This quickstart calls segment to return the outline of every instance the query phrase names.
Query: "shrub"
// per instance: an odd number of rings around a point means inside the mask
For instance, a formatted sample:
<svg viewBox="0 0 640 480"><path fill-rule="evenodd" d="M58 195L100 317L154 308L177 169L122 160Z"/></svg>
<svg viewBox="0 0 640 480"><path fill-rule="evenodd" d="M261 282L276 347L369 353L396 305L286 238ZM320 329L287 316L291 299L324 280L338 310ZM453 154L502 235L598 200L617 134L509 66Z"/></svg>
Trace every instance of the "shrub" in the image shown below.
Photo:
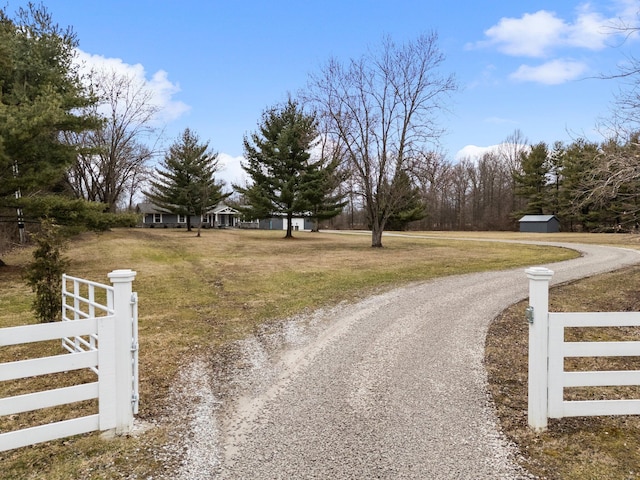
<svg viewBox="0 0 640 480"><path fill-rule="evenodd" d="M57 321L61 319L62 301L62 275L69 263L62 253L66 246L64 237L59 226L50 220L45 220L42 224L40 233L31 235L36 246L33 254L33 261L26 267L25 278L36 295L32 308L36 316L41 323Z"/></svg>

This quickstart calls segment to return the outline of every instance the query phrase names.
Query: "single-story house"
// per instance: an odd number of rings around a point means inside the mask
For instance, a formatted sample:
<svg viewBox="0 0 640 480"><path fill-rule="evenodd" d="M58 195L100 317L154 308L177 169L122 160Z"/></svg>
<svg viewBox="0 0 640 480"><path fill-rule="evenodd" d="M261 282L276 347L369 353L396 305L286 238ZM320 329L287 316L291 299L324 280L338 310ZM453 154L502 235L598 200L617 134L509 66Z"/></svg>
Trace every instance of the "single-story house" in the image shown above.
<svg viewBox="0 0 640 480"><path fill-rule="evenodd" d="M557 233L560 229L560 223L555 215L525 215L519 220L520 232L535 233Z"/></svg>
<svg viewBox="0 0 640 480"><path fill-rule="evenodd" d="M142 214L142 226L150 228L179 228L186 227L187 221L186 215L178 215L162 209L152 203L146 202L138 205L136 209L138 213ZM193 215L189 217L192 228L200 225L204 228L213 228L234 227L238 225L240 212L222 203L221 203L202 216Z"/></svg>

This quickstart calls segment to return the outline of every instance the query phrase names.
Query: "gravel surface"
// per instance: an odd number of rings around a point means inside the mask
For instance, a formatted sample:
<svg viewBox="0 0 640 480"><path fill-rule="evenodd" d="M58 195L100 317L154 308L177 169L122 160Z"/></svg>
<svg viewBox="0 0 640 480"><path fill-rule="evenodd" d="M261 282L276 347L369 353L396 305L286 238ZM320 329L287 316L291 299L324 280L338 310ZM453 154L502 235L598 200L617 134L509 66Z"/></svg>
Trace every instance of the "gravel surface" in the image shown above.
<svg viewBox="0 0 640 480"><path fill-rule="evenodd" d="M528 282L522 268L506 271L454 276L400 288L351 304L314 312L271 327L259 335L234 345L225 362L231 368L221 371L215 358L212 363L198 362L184 372L185 383L191 386L181 399L194 405L186 422L187 430L181 437L186 455L176 479L522 479L531 478L516 462L517 449L500 433L495 412L487 392L483 362L485 337L489 323L507 306L528 296ZM634 250L585 245L564 245L584 252L581 258L547 266L556 272L551 283L565 282L640 262L640 255Z"/></svg>

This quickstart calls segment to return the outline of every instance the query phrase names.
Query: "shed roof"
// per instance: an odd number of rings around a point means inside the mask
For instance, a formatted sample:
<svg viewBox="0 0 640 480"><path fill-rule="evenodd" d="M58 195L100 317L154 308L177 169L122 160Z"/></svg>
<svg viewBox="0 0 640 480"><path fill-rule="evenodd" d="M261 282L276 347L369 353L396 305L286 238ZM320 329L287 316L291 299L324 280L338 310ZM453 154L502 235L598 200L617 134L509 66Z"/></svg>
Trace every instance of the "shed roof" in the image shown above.
<svg viewBox="0 0 640 480"><path fill-rule="evenodd" d="M521 222L533 222L538 223L543 222L547 222L555 218L556 219L555 215L525 215L518 221Z"/></svg>

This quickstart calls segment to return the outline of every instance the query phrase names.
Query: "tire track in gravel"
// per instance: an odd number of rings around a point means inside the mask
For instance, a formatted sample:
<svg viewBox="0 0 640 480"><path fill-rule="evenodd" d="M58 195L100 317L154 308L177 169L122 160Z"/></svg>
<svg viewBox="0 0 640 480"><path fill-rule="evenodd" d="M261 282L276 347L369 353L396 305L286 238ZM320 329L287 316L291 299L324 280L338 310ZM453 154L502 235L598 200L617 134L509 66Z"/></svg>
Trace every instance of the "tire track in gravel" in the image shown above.
<svg viewBox="0 0 640 480"><path fill-rule="evenodd" d="M233 391L220 401L220 389L207 392L220 406L208 420L211 431L202 428L203 419L199 417L197 432L189 436L191 442L211 443L212 436L218 441L216 451L200 452L202 467L193 456L182 471L190 474L182 478L257 479L370 479L515 479L531 477L515 463L516 450L500 433L495 412L488 396L486 373L483 365L485 337L488 325L506 307L527 296L528 283L522 269L447 277L399 288L354 304L318 311L282 324L279 330L237 343L237 353L244 361L244 367L231 373L224 381ZM582 257L546 266L555 271L554 284L609 271L640 262L640 255L634 250L589 245L553 244L582 251Z"/></svg>

